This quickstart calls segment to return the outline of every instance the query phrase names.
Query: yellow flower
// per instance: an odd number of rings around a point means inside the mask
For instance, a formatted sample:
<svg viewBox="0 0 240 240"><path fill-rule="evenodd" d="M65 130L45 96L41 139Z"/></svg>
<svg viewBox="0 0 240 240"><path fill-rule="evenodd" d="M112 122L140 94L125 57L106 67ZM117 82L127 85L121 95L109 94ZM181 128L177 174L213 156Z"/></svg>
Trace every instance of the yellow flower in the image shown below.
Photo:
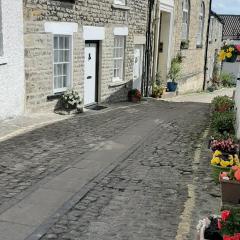
<svg viewBox="0 0 240 240"><path fill-rule="evenodd" d="M220 165L223 167L228 167L230 164L230 162L228 161L221 160Z"/></svg>
<svg viewBox="0 0 240 240"><path fill-rule="evenodd" d="M221 159L219 157L215 157L211 160L211 164L214 165L218 165L220 163Z"/></svg>
<svg viewBox="0 0 240 240"><path fill-rule="evenodd" d="M235 154L234 157L234 161L235 165L240 166L240 163L239 158L237 154Z"/></svg>
<svg viewBox="0 0 240 240"><path fill-rule="evenodd" d="M233 57L232 56L232 54L233 53L230 52L226 53L226 57L229 58Z"/></svg>
<svg viewBox="0 0 240 240"><path fill-rule="evenodd" d="M218 150L216 150L213 155L213 157L218 157L222 155L222 152Z"/></svg>
<svg viewBox="0 0 240 240"><path fill-rule="evenodd" d="M229 50L231 52L235 51L234 50L234 48L230 47Z"/></svg>
<svg viewBox="0 0 240 240"><path fill-rule="evenodd" d="M225 60L226 56L226 54L224 50L221 50L219 54L219 58L221 61Z"/></svg>

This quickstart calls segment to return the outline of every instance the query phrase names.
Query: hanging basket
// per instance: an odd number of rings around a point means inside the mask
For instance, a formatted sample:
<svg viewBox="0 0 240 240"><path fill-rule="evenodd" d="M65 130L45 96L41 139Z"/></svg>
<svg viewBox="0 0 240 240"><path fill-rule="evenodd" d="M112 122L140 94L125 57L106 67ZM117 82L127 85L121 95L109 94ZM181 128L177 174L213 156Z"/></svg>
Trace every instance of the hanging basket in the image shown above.
<svg viewBox="0 0 240 240"><path fill-rule="evenodd" d="M215 165L211 165L212 171L212 176L215 182L215 183L219 183L219 176L221 172L229 172L231 169L231 167L223 167Z"/></svg>

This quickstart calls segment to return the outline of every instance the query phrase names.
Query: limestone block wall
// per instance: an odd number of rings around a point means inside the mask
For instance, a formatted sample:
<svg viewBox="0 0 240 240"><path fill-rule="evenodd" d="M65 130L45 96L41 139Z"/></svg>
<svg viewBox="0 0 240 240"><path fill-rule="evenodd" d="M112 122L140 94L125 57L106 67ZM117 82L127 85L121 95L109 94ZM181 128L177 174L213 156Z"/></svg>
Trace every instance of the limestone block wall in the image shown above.
<svg viewBox="0 0 240 240"><path fill-rule="evenodd" d="M182 93L200 90L202 89L204 77L204 64L205 52L206 40L207 28L209 12L209 0L204 0L205 7L204 26L202 46L197 48L197 34L199 26L199 14L201 5L201 1L197 0L190 0L190 13L189 36L189 48L181 50L180 47L181 43L182 21L182 1L175 0L175 16L174 25L173 48L173 56L181 52L183 59L181 77L179 81L179 92Z"/></svg>
<svg viewBox="0 0 240 240"><path fill-rule="evenodd" d="M52 109L57 101L48 102L47 96L53 94L53 68L52 64L53 54L53 37L51 34L44 32L44 22L72 22L78 24L78 32L73 34L73 87L80 92L83 99L84 95L84 51L85 41L83 37L83 26L97 26L105 28L105 39L100 42L99 83L99 101L120 101L126 99L128 89L132 87L134 55L134 37L139 36L145 38L147 19L147 1L143 0L139 0L127 1L127 8L122 9L114 7L114 0L106 0L102 1L94 0L85 1L81 0L76 0L75 4L64 3L59 1L43 0L25 0L24 8L25 30L25 54L27 59L25 67L26 71L26 94L27 110L32 111L47 108ZM124 82L120 84L116 84L112 82L113 72L113 57L114 35L113 31L115 27L128 27L128 34L126 37L126 45L124 71ZM39 42L34 41L35 38L39 39ZM40 65L34 64L41 61ZM35 57L32 52L36 52Z"/></svg>
<svg viewBox="0 0 240 240"><path fill-rule="evenodd" d="M3 40L3 48L1 45L0 56L0 101L1 105L0 110L0 119L4 119L9 117L13 117L22 114L24 110L24 94L25 90L24 81L24 58L23 35L23 29L22 6L22 1L16 0L12 0L10 5L8 0L0 0L0 8L2 19L0 16L0 38L2 34Z"/></svg>
<svg viewBox="0 0 240 240"><path fill-rule="evenodd" d="M209 39L208 53L208 57L207 76L207 86L210 85L211 85L211 80L213 76L214 64L218 69L219 74L221 70L221 63L222 62L218 61L218 54L221 48L222 42L222 35L223 25L217 18L213 16L211 20L212 22L213 20L212 31L212 38Z"/></svg>

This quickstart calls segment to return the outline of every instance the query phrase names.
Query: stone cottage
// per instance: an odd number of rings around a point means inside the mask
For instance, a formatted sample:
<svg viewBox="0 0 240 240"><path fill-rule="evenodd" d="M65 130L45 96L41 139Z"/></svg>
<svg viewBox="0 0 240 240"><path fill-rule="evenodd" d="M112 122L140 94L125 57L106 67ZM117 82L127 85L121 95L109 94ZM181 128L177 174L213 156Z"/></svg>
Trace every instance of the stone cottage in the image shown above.
<svg viewBox="0 0 240 240"><path fill-rule="evenodd" d="M26 99L26 107L27 111L36 111L44 109L53 109L59 96L68 88L72 88L78 91L81 95L84 101L84 105L89 105L100 102L125 100L127 95L128 89L135 88L141 88L142 75L143 71L144 51L146 39L147 14L148 4L146 0L104 0L100 1L96 0L24 0L24 23L25 57Z"/></svg>
<svg viewBox="0 0 240 240"><path fill-rule="evenodd" d="M171 59L179 53L183 56L181 77L178 81L178 89L179 93L183 93L200 90L203 88L206 50L206 40L208 27L209 9L210 0L162 0L156 2L155 18L153 22L154 24L154 36L153 63L152 78L155 79L157 74L161 75L162 81L164 82L168 81L167 75L171 64Z"/></svg>
<svg viewBox="0 0 240 240"><path fill-rule="evenodd" d="M0 81L1 85L0 90L0 101L1 105L0 110L0 119L4 119L9 117L13 117L22 114L24 110L24 94L25 90L24 81L24 55L23 38L23 34L22 1L16 0L11 0L11 4L9 4L9 0L0 0Z"/></svg>
<svg viewBox="0 0 240 240"><path fill-rule="evenodd" d="M221 63L218 59L218 54L220 50L222 45L223 29L223 22L221 18L214 12L211 11L211 15L209 28L209 32L207 49L208 55L206 73L206 77L205 81L206 81L205 87L209 86L210 85L214 82L214 78L218 76L221 70Z"/></svg>

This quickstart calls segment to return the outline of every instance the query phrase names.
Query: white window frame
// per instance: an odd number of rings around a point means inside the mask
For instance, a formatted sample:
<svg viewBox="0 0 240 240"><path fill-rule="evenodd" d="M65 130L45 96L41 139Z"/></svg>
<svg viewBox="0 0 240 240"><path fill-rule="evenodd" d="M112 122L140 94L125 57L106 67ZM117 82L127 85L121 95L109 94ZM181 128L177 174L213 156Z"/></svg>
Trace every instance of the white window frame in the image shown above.
<svg viewBox="0 0 240 240"><path fill-rule="evenodd" d="M126 4L127 0L114 0L114 4L119 5L126 6Z"/></svg>
<svg viewBox="0 0 240 240"><path fill-rule="evenodd" d="M203 42L204 25L205 17L205 5L203 1L202 1L200 6L199 19L199 24L197 36L197 46L202 46Z"/></svg>
<svg viewBox="0 0 240 240"><path fill-rule="evenodd" d="M56 36L57 38L58 36L58 42L60 37L68 37L69 39L69 46L68 50L67 48L60 49L58 46L58 49L55 49L55 47L53 47L53 92L54 94L66 91L68 89L72 86L72 67L73 57L72 59L73 53L73 49L72 36L70 35L58 34L54 34L53 37L53 43ZM68 74L63 74L63 70L62 69L62 74L60 75L57 74L58 77L67 77L67 82L66 87L59 88L55 88L55 76L56 78L55 71L55 66L58 65L62 65L62 68L64 64L68 65ZM55 62L55 51L61 51L61 52L65 51L69 51L69 61L58 62ZM59 41L58 44L59 45ZM57 60L59 61L59 59Z"/></svg>
<svg viewBox="0 0 240 240"><path fill-rule="evenodd" d="M187 41L188 39L189 32L190 16L190 1L188 0L183 0L182 5L182 25L181 40L183 41ZM188 16L187 17L186 21L188 22L183 21L185 20L184 15Z"/></svg>
<svg viewBox="0 0 240 240"><path fill-rule="evenodd" d="M78 32L78 24L73 22L69 23L70 22L45 22L44 26L45 30L46 31L44 32L51 33L54 35L64 35L71 36L71 42L70 40L71 46L71 62L72 64L70 68L71 79L69 88L70 87L71 88L73 84L73 78L72 80L73 72L73 34L77 32ZM54 88L54 59L52 59L53 67L53 72L52 76L53 82L52 84L53 88L53 94L58 93L58 91L55 91ZM65 90L67 89L63 89L61 90ZM54 41L54 36L53 39ZM54 53L53 56L54 58Z"/></svg>
<svg viewBox="0 0 240 240"><path fill-rule="evenodd" d="M115 82L123 82L124 80L124 76L125 56L126 40L126 36L122 35L114 35L114 39L113 56L113 77L112 81ZM118 46L115 45L116 39L116 38L120 39L123 42L120 42L124 45ZM119 62L121 61L120 68L118 67L114 67L116 66L115 63L116 61ZM115 74L115 70L117 73L117 70L121 72L120 76L116 76ZM121 56L116 56L116 50L120 50L119 52Z"/></svg>
<svg viewBox="0 0 240 240"><path fill-rule="evenodd" d="M209 42L211 43L213 40L213 36L214 22L215 19L212 15L210 20L209 35Z"/></svg>

